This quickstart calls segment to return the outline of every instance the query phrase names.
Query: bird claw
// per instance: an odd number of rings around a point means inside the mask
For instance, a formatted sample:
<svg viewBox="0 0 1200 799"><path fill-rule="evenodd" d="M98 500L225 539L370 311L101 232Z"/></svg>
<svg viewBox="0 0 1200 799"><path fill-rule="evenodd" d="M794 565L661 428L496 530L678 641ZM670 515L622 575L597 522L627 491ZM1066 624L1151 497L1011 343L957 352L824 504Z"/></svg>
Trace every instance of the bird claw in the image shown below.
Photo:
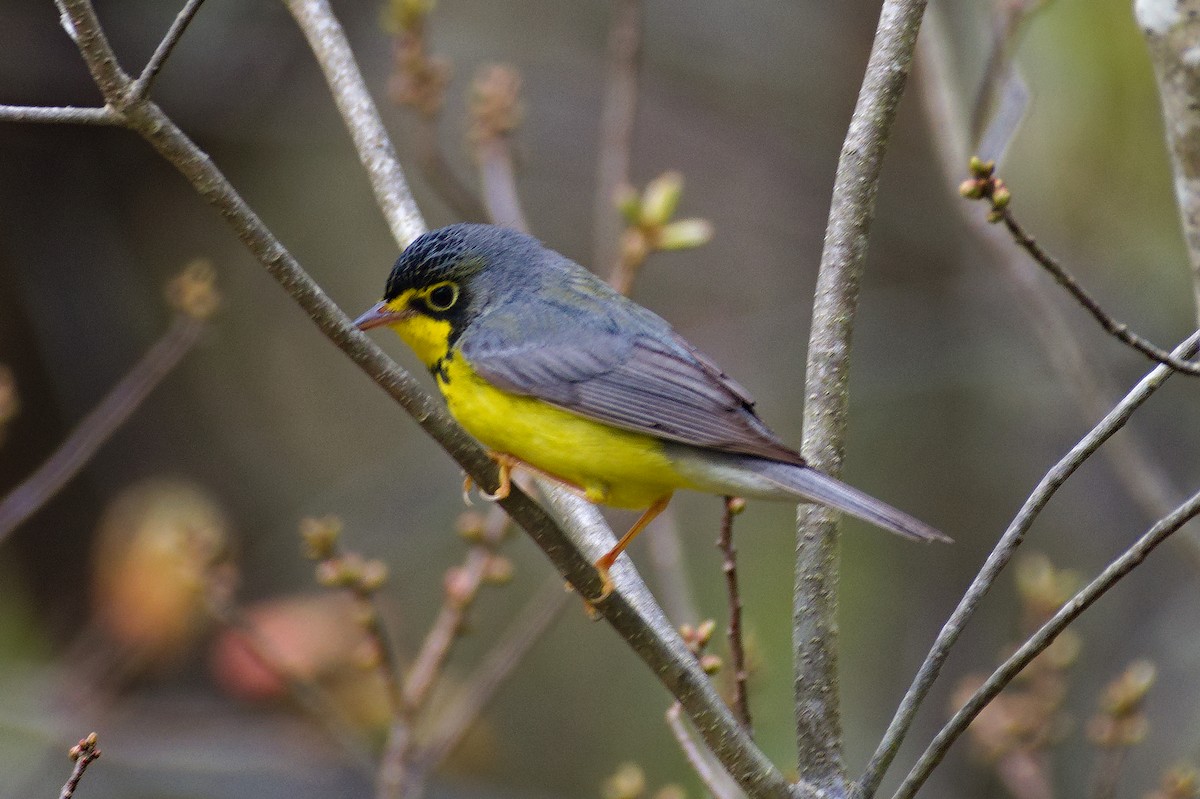
<svg viewBox="0 0 1200 799"><path fill-rule="evenodd" d="M497 453L490 453L489 457L497 464L499 484L496 490L491 493L480 490L481 497L486 501L493 502L502 500L510 496L512 483L511 476L512 470L516 462L511 456Z"/></svg>

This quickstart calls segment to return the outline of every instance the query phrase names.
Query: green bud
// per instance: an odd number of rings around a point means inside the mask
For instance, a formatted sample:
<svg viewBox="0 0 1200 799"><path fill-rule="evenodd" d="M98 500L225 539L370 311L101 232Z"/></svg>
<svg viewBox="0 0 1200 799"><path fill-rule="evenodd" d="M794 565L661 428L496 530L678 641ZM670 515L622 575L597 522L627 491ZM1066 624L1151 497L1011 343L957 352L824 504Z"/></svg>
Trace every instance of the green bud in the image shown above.
<svg viewBox="0 0 1200 799"><path fill-rule="evenodd" d="M709 242L713 235L713 228L710 222L704 219L686 219L670 223L661 228L655 243L658 250L679 250L699 247Z"/></svg>
<svg viewBox="0 0 1200 799"><path fill-rule="evenodd" d="M657 227L665 225L676 210L682 191L683 177L678 171L668 171L651 181L647 186L643 195L641 206L641 224L650 227Z"/></svg>

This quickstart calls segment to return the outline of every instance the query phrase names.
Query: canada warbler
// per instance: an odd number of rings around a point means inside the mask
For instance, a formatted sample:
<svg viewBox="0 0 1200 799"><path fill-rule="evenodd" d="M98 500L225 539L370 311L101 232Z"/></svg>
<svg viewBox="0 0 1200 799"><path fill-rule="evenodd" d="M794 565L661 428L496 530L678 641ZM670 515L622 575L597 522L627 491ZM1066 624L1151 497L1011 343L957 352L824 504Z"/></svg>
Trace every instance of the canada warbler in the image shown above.
<svg viewBox="0 0 1200 799"><path fill-rule="evenodd" d="M646 511L616 545L596 562L607 594L612 586L607 572L624 548L666 506L676 489L689 489L721 495L816 502L915 540L949 540L934 528L856 489L811 468L758 418L751 395L653 313L623 296L588 271L528 235L491 225L457 224L421 235L404 250L388 276L383 299L354 322L360 330L390 325L428 367L456 420L491 451L500 468L499 496L507 495L512 467L528 467L571 488L593 502Z"/></svg>

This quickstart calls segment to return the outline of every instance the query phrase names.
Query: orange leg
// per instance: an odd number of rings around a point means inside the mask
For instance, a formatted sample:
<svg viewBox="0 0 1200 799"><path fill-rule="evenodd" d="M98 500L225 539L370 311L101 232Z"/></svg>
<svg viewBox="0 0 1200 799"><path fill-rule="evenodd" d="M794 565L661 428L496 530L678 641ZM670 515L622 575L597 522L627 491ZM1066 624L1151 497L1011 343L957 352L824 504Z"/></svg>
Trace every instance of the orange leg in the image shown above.
<svg viewBox="0 0 1200 799"><path fill-rule="evenodd" d="M602 584L601 594L593 601L602 601L612 593L614 585L609 572L618 557L642 530L668 506L672 495L668 495L655 501L641 516L610 551L595 561L595 567L599 573Z"/></svg>
<svg viewBox="0 0 1200 799"><path fill-rule="evenodd" d="M513 468L521 464L519 460L510 455L503 453L490 452L489 457L497 464L499 484L495 492L489 494L480 489L482 498L487 501L493 502L508 498L512 487L511 475Z"/></svg>

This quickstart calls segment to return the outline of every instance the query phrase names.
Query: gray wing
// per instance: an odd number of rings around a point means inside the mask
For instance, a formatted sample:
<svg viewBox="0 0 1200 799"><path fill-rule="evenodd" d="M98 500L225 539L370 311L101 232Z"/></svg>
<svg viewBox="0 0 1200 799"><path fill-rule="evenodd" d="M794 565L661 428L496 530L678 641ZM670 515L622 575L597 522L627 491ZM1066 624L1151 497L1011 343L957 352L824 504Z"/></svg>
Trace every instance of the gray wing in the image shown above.
<svg viewBox="0 0 1200 799"><path fill-rule="evenodd" d="M605 299L603 316L593 304L583 315L573 303L541 303L534 314L527 305L509 313L487 315L473 323L459 343L465 357L482 378L507 391L538 398L575 413L622 428L690 445L802 464L801 456L781 442L755 414L751 396L656 316L622 298ZM532 328L521 320L534 320Z"/></svg>

